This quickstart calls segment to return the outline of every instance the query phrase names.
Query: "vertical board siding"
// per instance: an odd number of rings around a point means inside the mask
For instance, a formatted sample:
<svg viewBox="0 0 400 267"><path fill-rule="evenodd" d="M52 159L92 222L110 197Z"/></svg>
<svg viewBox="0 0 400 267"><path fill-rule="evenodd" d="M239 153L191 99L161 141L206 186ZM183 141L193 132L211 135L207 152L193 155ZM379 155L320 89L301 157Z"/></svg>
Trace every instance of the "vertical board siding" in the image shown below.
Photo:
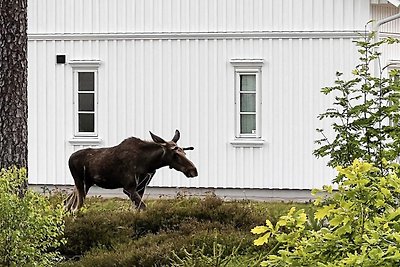
<svg viewBox="0 0 400 267"><path fill-rule="evenodd" d="M176 40L52 41L29 41L30 69L36 69L29 72L29 104L31 117L30 126L30 182L41 184L71 184L72 180L67 167L68 156L83 146L73 146L68 141L73 135L73 97L72 68L67 64L56 64L54 55L59 51L64 51L72 60L82 57L102 60L99 70L98 106L99 110L99 135L103 142L100 146L109 146L117 144L127 137L132 136L149 139L149 130L167 139L171 138L176 128L180 129L182 134L180 142L183 146L194 146L196 150L188 152L188 156L198 167L200 175L194 179L188 179L182 174L167 168L161 170L152 182L153 186L178 186L236 188L312 188L328 182L333 176L333 172L325 167L323 161L313 158L314 140L318 138L314 129L325 126L316 117L329 103L320 92L321 87L332 85L337 70L349 73L356 59L355 48L350 39L287 39ZM265 63L262 69L262 134L267 143L261 148L235 148L229 143L234 137L234 72L229 60L242 57L249 58L263 58Z"/></svg>
<svg viewBox="0 0 400 267"><path fill-rule="evenodd" d="M110 33L143 32L214 32L269 31L329 31L362 29L364 25L369 19L369 3L365 0L257 0L250 1L246 0L193 0L189 1L173 0L139 0L135 1L123 0L28 0L28 17L29 33Z"/></svg>
<svg viewBox="0 0 400 267"><path fill-rule="evenodd" d="M315 128L330 128L329 122L318 120L317 116L331 105L332 99L319 93L322 87L333 85L336 71L342 71L347 78L359 59L355 47L350 38L302 37L298 34L283 38L256 37L214 38L215 37L162 39L152 38L104 38L96 40L96 34L133 33L193 33L292 32L350 32L363 29L371 14L376 20L392 15L396 10L385 5L371 5L365 0L252 0L204 0L185 1L177 0L57 0L29 0L28 15L29 35L44 34L44 40L30 39L28 43L29 159L29 182L35 184L73 184L67 165L68 157L75 151L89 146L72 144L68 141L73 137L73 74L70 64L55 64L55 54L67 54L67 60L101 60L98 72L98 132L102 142L99 146L114 146L130 135L149 140L149 130L167 139L171 138L176 128L181 130L181 146L194 146L196 150L188 152L188 156L199 168L199 177L189 180L181 173L165 168L158 172L150 185L173 187L191 187L305 189L322 186L334 177L334 171L326 167L326 159L315 159L311 152L316 148L314 140L321 138ZM261 77L262 99L261 131L265 144L261 147L235 147L230 144L235 135L235 112L234 69L229 60L240 58L264 58ZM400 49L383 47L385 62L400 58ZM381 26L383 32L399 32L398 21ZM54 34L75 34L76 38L62 40L50 38ZM79 38L80 34L93 33L93 38Z"/></svg>
<svg viewBox="0 0 400 267"><path fill-rule="evenodd" d="M397 8L390 4L385 4L387 5L372 5L371 14L373 20L378 21L380 20L396 14L399 13L399 8ZM389 33L397 33L397 35L400 31L400 19L396 19L380 26L380 32Z"/></svg>

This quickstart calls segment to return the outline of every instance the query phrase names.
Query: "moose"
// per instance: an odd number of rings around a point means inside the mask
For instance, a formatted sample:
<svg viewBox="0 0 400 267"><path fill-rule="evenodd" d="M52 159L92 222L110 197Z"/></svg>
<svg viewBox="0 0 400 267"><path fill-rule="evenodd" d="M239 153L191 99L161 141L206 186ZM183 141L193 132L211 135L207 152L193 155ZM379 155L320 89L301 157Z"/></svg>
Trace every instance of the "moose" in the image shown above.
<svg viewBox="0 0 400 267"><path fill-rule="evenodd" d="M67 198L64 203L66 210L74 212L82 207L85 198L91 186L95 185L107 189L123 188L123 192L128 196L138 210L147 208L142 199L145 189L153 177L157 169L167 166L181 172L188 178L198 176L198 172L195 166L186 156L185 150L193 150L193 147L180 148L176 143L180 138L180 133L177 129L174 136L171 141L167 141L150 132L151 137L153 141L145 141L135 137L127 138L118 145L113 147L103 148L87 148L75 152L70 156L68 164L75 184L73 191Z"/></svg>

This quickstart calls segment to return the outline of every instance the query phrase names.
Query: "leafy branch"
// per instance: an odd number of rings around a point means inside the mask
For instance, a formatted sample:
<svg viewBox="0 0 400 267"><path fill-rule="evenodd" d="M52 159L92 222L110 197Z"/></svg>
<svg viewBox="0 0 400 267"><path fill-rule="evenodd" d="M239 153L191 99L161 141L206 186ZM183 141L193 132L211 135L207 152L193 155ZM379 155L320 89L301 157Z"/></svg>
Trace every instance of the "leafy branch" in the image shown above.
<svg viewBox="0 0 400 267"><path fill-rule="evenodd" d="M355 42L360 54L360 62L352 72L353 78L347 81L342 79L343 73L337 72L335 86L322 88L321 92L326 95L333 94L334 98L333 107L329 108L318 116L319 120L332 119L332 130L336 133L333 138L328 138L330 131L325 129L316 129L324 137L314 142L320 146L312 153L317 157L329 156L328 166L334 167L339 166L348 166L356 159L363 159L383 168L381 163L383 159L390 161L395 161L400 153L400 132L397 128L400 116L400 86L399 71L395 69L388 70L390 65L381 67L379 47L385 44L394 44L400 42L396 39L387 38L378 42L372 42L374 33L364 35L363 39ZM370 68L375 62L379 68L378 77L374 76ZM388 77L384 77L384 71L388 71Z"/></svg>

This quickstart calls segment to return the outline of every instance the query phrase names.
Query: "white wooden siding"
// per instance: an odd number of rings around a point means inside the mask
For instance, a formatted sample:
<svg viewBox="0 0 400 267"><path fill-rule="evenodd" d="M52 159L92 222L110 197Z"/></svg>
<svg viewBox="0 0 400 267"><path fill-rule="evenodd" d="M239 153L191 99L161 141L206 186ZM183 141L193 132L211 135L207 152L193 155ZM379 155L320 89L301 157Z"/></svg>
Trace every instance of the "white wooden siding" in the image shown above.
<svg viewBox="0 0 400 267"><path fill-rule="evenodd" d="M29 33L98 33L137 32L214 32L259 31L351 31L355 29L362 29L370 16L369 0L212 0L74 0L29 0L28 19Z"/></svg>
<svg viewBox="0 0 400 267"><path fill-rule="evenodd" d="M383 19L396 14L400 12L400 9L395 7L394 6L390 4L385 4L387 5L373 5L371 10L372 14L372 18L376 21ZM380 31L380 32L385 33L394 33L398 35L400 32L399 33L400 25L400 20L398 19L397 19L382 25L381 24Z"/></svg>
<svg viewBox="0 0 400 267"><path fill-rule="evenodd" d="M188 180L181 175L168 169L157 175L152 184L168 186L286 188L310 188L329 181L331 172L324 168L323 160L317 160L312 157L313 141L318 138L314 129L321 126L316 116L323 111L327 101L319 91L324 86L333 84L335 70L350 71L356 57L354 45L347 39L235 39L231 40L171 40L65 41L29 41L30 77L29 81L30 141L29 167L31 183L72 183L67 167L67 159L71 152L81 147L73 147L68 141L73 136L73 90L71 65L55 64L55 54L62 52L70 59L98 59L102 62L98 70L99 84L99 134L104 146L115 145L128 136L136 136L148 139L150 130L166 138L172 137L175 128L180 129L182 134L181 144L195 146L195 150L187 154L197 164L200 174L199 178ZM234 72L229 60L233 58L263 58L265 62L262 72L262 137L267 141L262 148L235 148L229 142L234 139Z"/></svg>
<svg viewBox="0 0 400 267"><path fill-rule="evenodd" d="M113 146L132 135L149 140L149 130L167 139L172 137L175 129L181 130L181 146L194 146L196 150L188 152L188 156L198 167L199 177L188 179L182 174L166 168L156 174L151 185L172 187L269 188L309 189L329 183L335 172L325 166L326 161L313 158L314 140L320 138L314 129L330 126L319 121L316 116L328 107L329 99L320 93L321 87L333 85L336 70L349 74L358 59L352 40L370 18L369 0L272 0L268 1L254 0L216 1L140 0L134 1L118 0L29 0L28 85L29 117L29 181L33 184L73 184L67 165L69 154L88 145L69 143L73 136L73 72L70 64L55 64L56 54L65 54L68 60L101 60L98 72L98 101L99 119L98 132L102 142L96 146ZM234 84L234 72L230 59L265 59L262 71L262 137L267 142L261 147L235 147L230 144L235 135Z"/></svg>

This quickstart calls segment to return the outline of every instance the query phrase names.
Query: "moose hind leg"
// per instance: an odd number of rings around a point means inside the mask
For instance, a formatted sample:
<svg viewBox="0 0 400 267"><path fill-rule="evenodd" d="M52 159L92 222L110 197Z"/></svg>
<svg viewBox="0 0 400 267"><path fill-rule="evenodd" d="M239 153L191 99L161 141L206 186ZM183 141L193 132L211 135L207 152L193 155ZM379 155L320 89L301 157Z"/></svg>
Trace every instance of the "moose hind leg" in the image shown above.
<svg viewBox="0 0 400 267"><path fill-rule="evenodd" d="M146 206L142 200L141 196L139 194L136 190L136 188L132 188L126 189L124 187L123 191L131 200L135 205L136 209L141 210L147 209L146 208Z"/></svg>

